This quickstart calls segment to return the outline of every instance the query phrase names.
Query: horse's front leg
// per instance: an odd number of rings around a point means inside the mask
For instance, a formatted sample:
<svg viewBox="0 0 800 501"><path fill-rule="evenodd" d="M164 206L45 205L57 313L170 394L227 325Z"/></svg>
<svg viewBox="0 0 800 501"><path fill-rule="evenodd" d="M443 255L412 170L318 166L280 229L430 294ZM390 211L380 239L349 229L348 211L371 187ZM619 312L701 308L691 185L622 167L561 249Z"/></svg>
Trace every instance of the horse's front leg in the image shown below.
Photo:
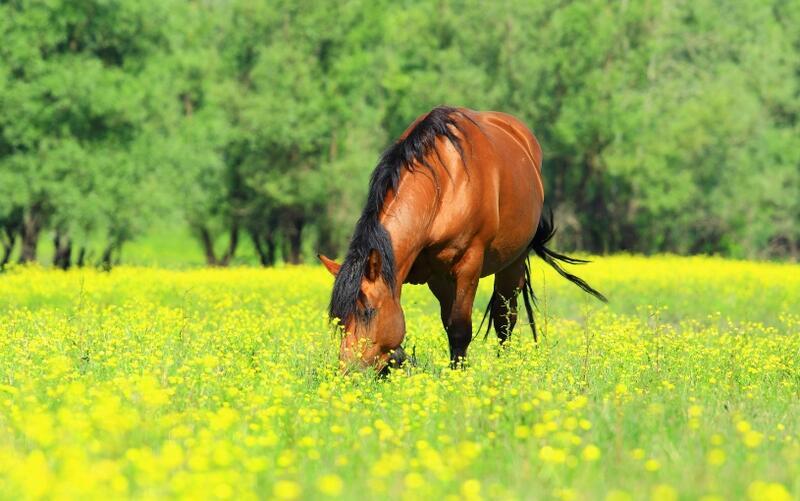
<svg viewBox="0 0 800 501"><path fill-rule="evenodd" d="M451 367L455 368L466 360L467 350L472 338L472 311L483 262L483 253L476 251L468 251L453 269L454 283L454 296L448 321L446 327L450 349Z"/></svg>

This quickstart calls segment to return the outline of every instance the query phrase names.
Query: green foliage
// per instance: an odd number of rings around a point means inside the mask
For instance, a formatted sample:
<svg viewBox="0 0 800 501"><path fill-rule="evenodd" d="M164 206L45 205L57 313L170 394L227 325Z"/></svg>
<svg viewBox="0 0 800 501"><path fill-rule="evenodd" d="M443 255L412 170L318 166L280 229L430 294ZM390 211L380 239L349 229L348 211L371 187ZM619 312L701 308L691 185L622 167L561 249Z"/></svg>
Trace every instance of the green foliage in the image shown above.
<svg viewBox="0 0 800 501"><path fill-rule="evenodd" d="M203 246L208 264L228 264L247 235L264 265L278 260L299 261L309 247L341 254L364 198L368 177L380 151L420 115L439 103L505 111L524 118L544 147L547 200L556 210L562 247L595 251L675 252L797 258L800 254L800 12L796 2L582 2L469 1L225 2L21 1L0 4L0 226L4 248L19 240L21 259L34 259L38 237L46 231L110 260L123 243L147 231L154 222L181 218Z"/></svg>
<svg viewBox="0 0 800 501"><path fill-rule="evenodd" d="M158 121L162 111L155 98L167 89L152 78L160 72L150 66L159 64L158 54L169 45L169 5L162 2L31 2L11 2L0 6L0 31L3 37L0 96L3 112L0 121L0 170L3 182L0 191L6 217L14 213L18 219L23 244L21 260L35 260L39 234L45 227L77 240L84 246L95 235L106 241L104 261L110 261L111 253L146 225L148 213L158 207L150 189L159 173L147 149L148 132Z"/></svg>

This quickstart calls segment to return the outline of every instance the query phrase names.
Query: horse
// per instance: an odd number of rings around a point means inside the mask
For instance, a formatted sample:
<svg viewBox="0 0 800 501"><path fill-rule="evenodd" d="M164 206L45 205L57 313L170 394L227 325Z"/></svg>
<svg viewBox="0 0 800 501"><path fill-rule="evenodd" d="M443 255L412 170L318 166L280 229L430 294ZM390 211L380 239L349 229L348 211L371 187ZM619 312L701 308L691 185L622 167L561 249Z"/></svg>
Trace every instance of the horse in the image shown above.
<svg viewBox="0 0 800 501"><path fill-rule="evenodd" d="M440 304L441 320L448 338L451 366L463 365L472 336L472 310L479 279L494 274L494 289L484 317L490 316L487 333L493 323L501 344L508 339L517 321L517 298L521 290L535 340L537 336L530 302L536 300L530 283L529 252L535 253L561 275L605 303L606 298L580 278L565 271L558 261L573 264L587 262L554 252L545 246L555 233L551 212L543 214L542 149L532 132L518 119L506 113L440 106L417 118L381 156L370 178L367 201L358 220L344 261L340 264L321 254L317 257L335 278L328 310L330 320L343 327L339 358L343 369L370 366L380 371L402 363L407 357L401 346L405 336L405 321L401 303L402 284L426 284Z"/></svg>

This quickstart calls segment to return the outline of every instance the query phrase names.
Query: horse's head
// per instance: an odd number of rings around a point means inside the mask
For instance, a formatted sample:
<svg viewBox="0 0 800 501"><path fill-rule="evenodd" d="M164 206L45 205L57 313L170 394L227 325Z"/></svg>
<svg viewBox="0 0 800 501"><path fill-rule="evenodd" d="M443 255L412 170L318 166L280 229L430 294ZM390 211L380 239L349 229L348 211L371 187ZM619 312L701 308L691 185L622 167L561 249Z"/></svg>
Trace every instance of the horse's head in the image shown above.
<svg viewBox="0 0 800 501"><path fill-rule="evenodd" d="M320 254L320 261L336 279L331 304L331 312L334 317L339 319L344 330L340 348L340 362L344 371L354 367L362 368L371 366L381 371L389 365L400 365L406 358L401 346L405 333L404 317L399 298L392 285L388 283L382 270L382 260L379 252L373 248L369 253L363 270L342 270L343 266ZM349 276L339 276L345 273Z"/></svg>

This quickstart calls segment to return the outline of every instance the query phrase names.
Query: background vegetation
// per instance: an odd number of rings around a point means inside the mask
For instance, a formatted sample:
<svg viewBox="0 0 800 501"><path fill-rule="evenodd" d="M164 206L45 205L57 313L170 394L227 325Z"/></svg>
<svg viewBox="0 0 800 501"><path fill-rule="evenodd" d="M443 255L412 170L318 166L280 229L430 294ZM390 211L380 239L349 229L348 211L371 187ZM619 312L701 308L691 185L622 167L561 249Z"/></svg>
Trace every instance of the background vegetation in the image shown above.
<svg viewBox="0 0 800 501"><path fill-rule="evenodd" d="M197 242L197 259L222 266L236 259L298 262L314 248L334 255L342 251L360 209L369 175L380 151L416 117L439 103L508 111L526 120L545 146L547 195L561 227L559 247L592 251L719 253L733 256L799 258L800 242L800 1L622 1L342 1L0 0L0 262L46 260L60 266L118 262L123 244L145 237L167 249L192 248L183 235ZM153 248L141 244L126 251L125 260L142 262Z"/></svg>

